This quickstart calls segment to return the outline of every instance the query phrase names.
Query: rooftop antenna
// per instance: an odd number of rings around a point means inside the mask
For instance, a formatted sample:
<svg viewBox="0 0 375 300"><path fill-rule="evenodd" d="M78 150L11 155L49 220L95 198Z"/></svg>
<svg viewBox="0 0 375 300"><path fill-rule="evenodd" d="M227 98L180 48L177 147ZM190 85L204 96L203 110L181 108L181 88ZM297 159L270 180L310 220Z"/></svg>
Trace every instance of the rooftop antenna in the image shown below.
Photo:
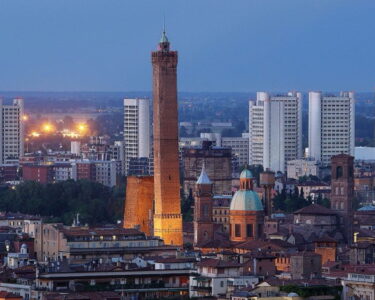
<svg viewBox="0 0 375 300"><path fill-rule="evenodd" d="M165 12L163 15L163 32L165 35L166 31L166 25L165 16Z"/></svg>

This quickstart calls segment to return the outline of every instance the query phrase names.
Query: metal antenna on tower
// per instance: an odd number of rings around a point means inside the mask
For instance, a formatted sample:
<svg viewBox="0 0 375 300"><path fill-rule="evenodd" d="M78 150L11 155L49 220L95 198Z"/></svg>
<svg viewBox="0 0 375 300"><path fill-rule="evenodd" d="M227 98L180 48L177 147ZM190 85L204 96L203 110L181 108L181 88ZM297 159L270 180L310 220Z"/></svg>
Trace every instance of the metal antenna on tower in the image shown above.
<svg viewBox="0 0 375 300"><path fill-rule="evenodd" d="M166 32L166 25L165 16L165 12L163 15L163 29L164 35Z"/></svg>

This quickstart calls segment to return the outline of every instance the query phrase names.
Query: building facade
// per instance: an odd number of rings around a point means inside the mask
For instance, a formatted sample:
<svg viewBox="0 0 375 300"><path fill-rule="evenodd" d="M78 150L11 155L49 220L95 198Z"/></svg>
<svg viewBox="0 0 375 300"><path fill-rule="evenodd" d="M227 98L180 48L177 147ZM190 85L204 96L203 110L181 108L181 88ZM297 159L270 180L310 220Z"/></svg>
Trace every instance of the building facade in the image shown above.
<svg viewBox="0 0 375 300"><path fill-rule="evenodd" d="M253 191L253 182L254 178L250 170L244 169L240 176L240 188L233 196L230 206L230 240L233 242L242 242L259 239L263 235L264 217L264 211L262 203L257 193Z"/></svg>
<svg viewBox="0 0 375 300"><path fill-rule="evenodd" d="M248 133L243 133L241 137L222 137L221 142L221 146L227 148L231 148L232 150L232 155L234 155L237 159L238 163L240 167L244 167L249 161L249 138Z"/></svg>
<svg viewBox="0 0 375 300"><path fill-rule="evenodd" d="M144 157L149 158L151 149L150 142L150 99L124 99L124 132L125 154L125 173L128 174L129 165L129 161L133 158L140 158Z"/></svg>
<svg viewBox="0 0 375 300"><path fill-rule="evenodd" d="M4 105L2 99L0 102L1 113L0 120L0 144L0 164L18 164L20 157L24 155L24 122L23 118L24 114L24 100L20 98L14 99L12 105Z"/></svg>
<svg viewBox="0 0 375 300"><path fill-rule="evenodd" d="M182 228L182 218L180 204L180 185L179 162L178 139L178 120L177 97L177 68L178 56L177 51L171 51L169 42L164 31L157 50L152 53L153 79L153 117L154 125L153 129L154 149L154 190L155 202L154 225L154 235L162 238L166 244L182 245L183 241Z"/></svg>
<svg viewBox="0 0 375 300"><path fill-rule="evenodd" d="M264 92L258 92L256 102L250 101L249 106L249 164L262 164L264 168L268 168L274 171L286 172L286 163L290 160L296 159L302 157L302 94L298 92L290 92L285 95L270 95Z"/></svg>
<svg viewBox="0 0 375 300"><path fill-rule="evenodd" d="M184 190L186 196L193 193L195 184L201 172L203 164L205 165L205 169L209 177L213 184L214 195L231 194L232 184L232 150L228 148L213 146L212 142L206 141L203 142L201 147L196 147L184 148L182 151L183 171L184 179Z"/></svg>
<svg viewBox="0 0 375 300"><path fill-rule="evenodd" d="M353 241L353 216L354 180L354 157L346 154L340 154L333 157L331 161L331 194L330 198L332 211L333 210L338 213L340 220L340 224L345 234L346 240L350 245Z"/></svg>
<svg viewBox="0 0 375 300"><path fill-rule="evenodd" d="M194 209L194 246L200 246L212 241L214 239L213 208L213 185L205 171L204 165L201 172L201 173L196 183L195 193L194 198L195 202Z"/></svg>
<svg viewBox="0 0 375 300"><path fill-rule="evenodd" d="M342 153L354 156L355 128L355 100L353 92L341 92L340 95L324 95L320 92L309 92L309 117L308 144L309 148L308 153L310 157L321 162L323 166L329 165L332 156Z"/></svg>
<svg viewBox="0 0 375 300"><path fill-rule="evenodd" d="M297 160L292 160L287 162L287 174L288 178L299 179L300 177L307 176L313 176L320 177L320 165L316 160L312 159L295 159Z"/></svg>

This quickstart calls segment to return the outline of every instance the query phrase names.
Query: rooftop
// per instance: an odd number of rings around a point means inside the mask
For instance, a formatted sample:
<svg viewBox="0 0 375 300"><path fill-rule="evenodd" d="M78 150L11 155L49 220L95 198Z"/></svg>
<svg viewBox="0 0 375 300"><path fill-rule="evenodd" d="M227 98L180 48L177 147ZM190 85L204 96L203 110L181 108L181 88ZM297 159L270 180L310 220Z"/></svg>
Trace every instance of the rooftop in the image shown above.
<svg viewBox="0 0 375 300"><path fill-rule="evenodd" d="M207 259L203 259L196 265L199 267L203 267L222 268L237 268L241 267L241 264L237 263L238 262L219 260L221 259L205 258Z"/></svg>
<svg viewBox="0 0 375 300"><path fill-rule="evenodd" d="M294 212L294 214L298 214L317 215L336 215L336 213L332 210L321 205L317 204L312 204L310 205L305 207L298 210Z"/></svg>

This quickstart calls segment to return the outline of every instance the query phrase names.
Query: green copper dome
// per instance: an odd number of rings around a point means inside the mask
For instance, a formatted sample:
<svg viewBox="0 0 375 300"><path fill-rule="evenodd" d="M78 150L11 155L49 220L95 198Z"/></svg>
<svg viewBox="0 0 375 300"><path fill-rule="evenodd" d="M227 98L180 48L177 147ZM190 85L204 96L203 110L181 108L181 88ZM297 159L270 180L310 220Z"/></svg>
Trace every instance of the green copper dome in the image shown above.
<svg viewBox="0 0 375 300"><path fill-rule="evenodd" d="M240 177L241 178L248 178L250 179L254 178L254 177L251 171L246 168L241 172Z"/></svg>
<svg viewBox="0 0 375 300"><path fill-rule="evenodd" d="M257 193L251 190L238 190L234 195L231 201L230 208L230 210L247 211L261 211L263 210L263 206L261 201Z"/></svg>

